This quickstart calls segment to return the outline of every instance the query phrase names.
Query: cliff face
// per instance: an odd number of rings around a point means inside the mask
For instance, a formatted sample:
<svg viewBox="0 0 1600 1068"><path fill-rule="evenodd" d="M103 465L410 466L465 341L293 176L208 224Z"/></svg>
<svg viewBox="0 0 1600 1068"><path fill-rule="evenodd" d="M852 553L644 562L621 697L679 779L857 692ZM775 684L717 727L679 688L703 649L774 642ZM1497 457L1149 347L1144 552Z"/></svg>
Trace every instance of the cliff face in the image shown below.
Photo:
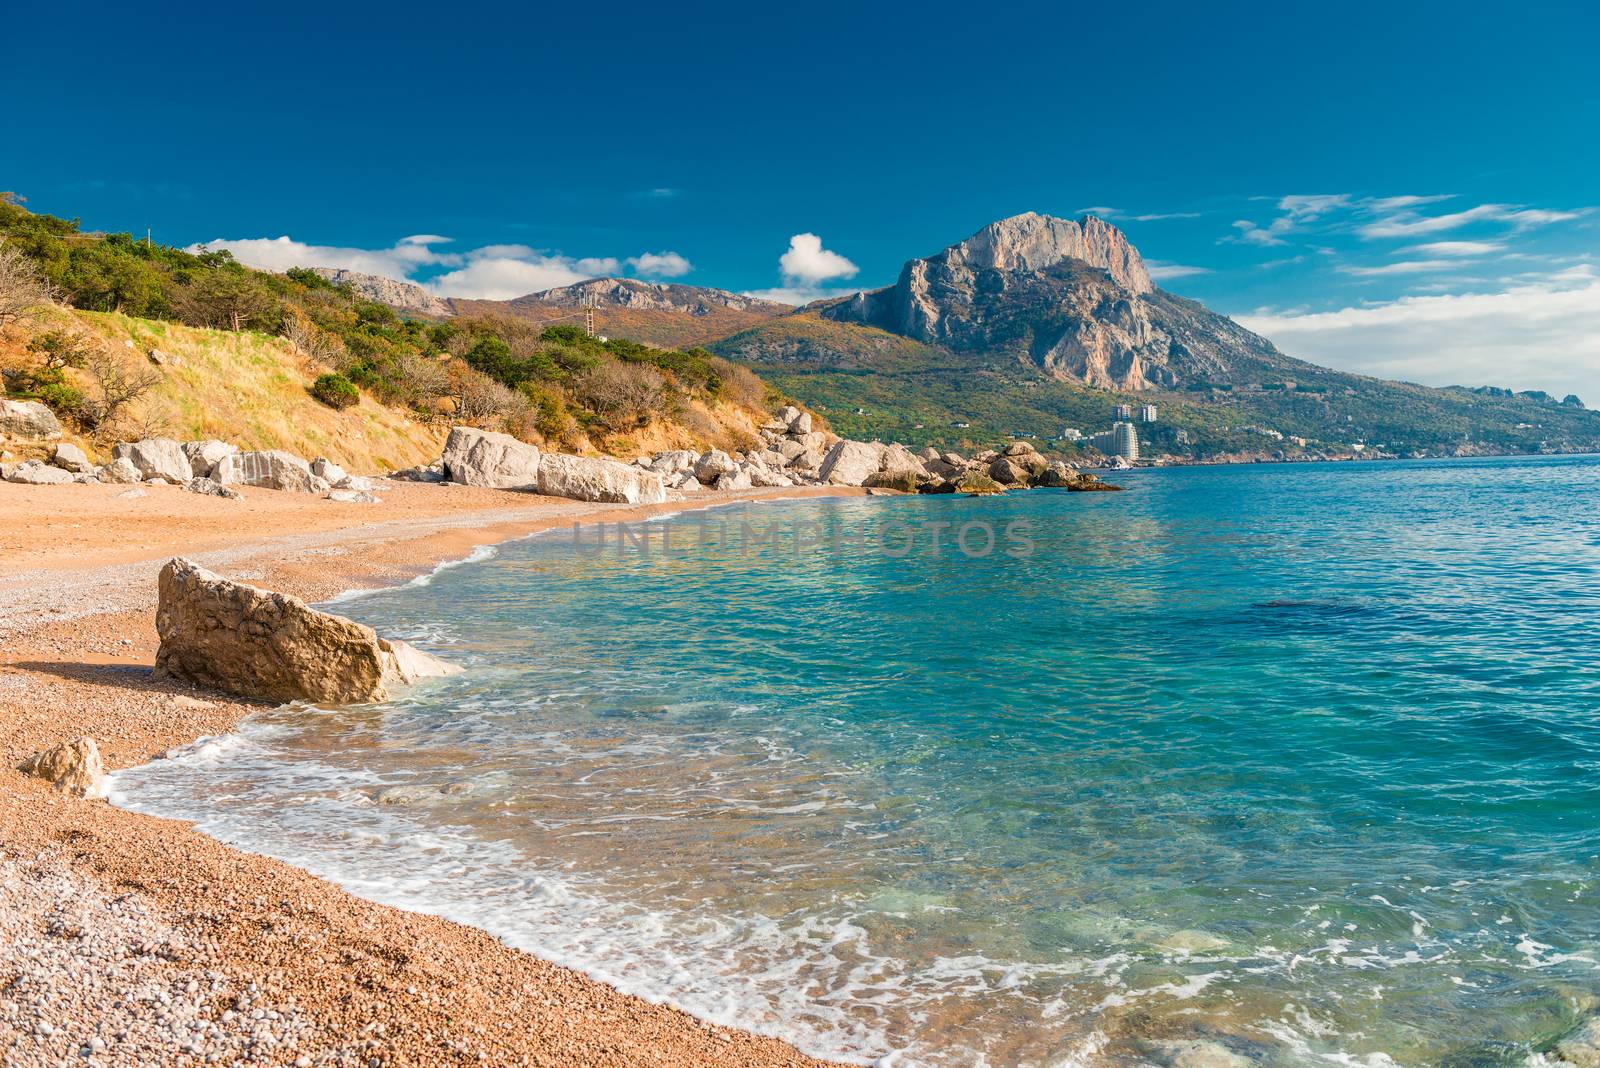
<svg viewBox="0 0 1600 1068"><path fill-rule="evenodd" d="M439 297L417 284L340 268L311 268L316 273L338 285L347 285L363 299L387 305L401 311L432 318L445 318L454 314L449 300Z"/></svg>
<svg viewBox="0 0 1600 1068"><path fill-rule="evenodd" d="M958 353L1019 360L1055 378L1101 388L1139 390L1203 380L1225 382L1258 371L1261 362L1293 364L1264 340L1199 305L1156 290L1136 249L1116 227L1090 216L1075 222L1030 213L999 221L934 256L907 262L896 285L811 309L826 318L875 326Z"/></svg>

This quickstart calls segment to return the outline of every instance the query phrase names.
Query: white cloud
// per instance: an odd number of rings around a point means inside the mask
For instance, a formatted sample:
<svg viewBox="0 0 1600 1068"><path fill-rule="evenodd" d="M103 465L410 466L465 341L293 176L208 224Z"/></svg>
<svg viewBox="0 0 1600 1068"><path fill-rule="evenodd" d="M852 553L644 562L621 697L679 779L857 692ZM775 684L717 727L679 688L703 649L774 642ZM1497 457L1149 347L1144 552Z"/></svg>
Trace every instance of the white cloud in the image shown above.
<svg viewBox="0 0 1600 1068"><path fill-rule="evenodd" d="M1151 213L1131 216L1133 220L1142 222L1178 219L1187 219L1198 218L1202 216L1202 212L1170 212L1166 213Z"/></svg>
<svg viewBox="0 0 1600 1068"><path fill-rule="evenodd" d="M645 253L629 258L627 262L630 269L644 276L675 278L689 273L692 269L691 262L677 252L665 251L657 253Z"/></svg>
<svg viewBox="0 0 1600 1068"><path fill-rule="evenodd" d="M824 248L820 236L810 233L802 233L791 236L789 249L780 257L780 267L783 277L793 286L814 287L829 279L853 277L860 269L844 256Z"/></svg>
<svg viewBox="0 0 1600 1068"><path fill-rule="evenodd" d="M1481 241L1440 241L1408 246L1395 250L1394 254L1417 253L1433 256L1472 257L1485 255L1503 250L1505 247L1502 243Z"/></svg>
<svg viewBox="0 0 1600 1068"><path fill-rule="evenodd" d="M433 246L449 243L450 238L426 234L404 237L389 249L371 249L312 245L284 236L274 238L218 239L200 247L229 250L238 260L253 267L280 272L295 266L341 268L418 283L442 296L503 300L592 278L621 274L626 269L649 277L676 278L693 270L689 259L674 251L646 252L624 259L613 257L574 257L522 244L493 244L462 252L440 253ZM430 268L451 268L428 277L418 277Z"/></svg>
<svg viewBox="0 0 1600 1068"><path fill-rule="evenodd" d="M345 247L310 245L285 236L275 238L219 239L189 247L191 252L204 248L228 251L243 264L279 273L295 266L340 268L404 279L419 266L458 264L463 259L458 255L437 253L429 246L447 243L450 239L436 235L415 235L403 238L391 248L373 250Z"/></svg>
<svg viewBox="0 0 1600 1068"><path fill-rule="evenodd" d="M429 289L443 296L495 300L509 300L547 289L568 285L591 278L615 274L621 265L614 259L592 259L574 260L567 257L531 252L512 254L507 250L517 246L498 246L495 253L475 254L467 265L436 277L425 283Z"/></svg>
<svg viewBox="0 0 1600 1068"><path fill-rule="evenodd" d="M1442 195L1403 195L1364 199L1360 204L1365 208L1376 213L1382 214L1452 199L1455 194L1444 194Z"/></svg>
<svg viewBox="0 0 1600 1068"><path fill-rule="evenodd" d="M1519 389L1540 388L1558 396L1574 391L1591 402L1600 397L1600 275L1592 265L1582 264L1534 281L1493 292L1404 297L1394 301L1316 313L1267 313L1238 317L1241 324L1266 336L1292 355L1348 370L1429 384L1500 385Z"/></svg>
<svg viewBox="0 0 1600 1068"><path fill-rule="evenodd" d="M1452 269L1464 266L1460 261L1448 259L1430 259L1424 260L1404 261L1369 267L1343 265L1335 268L1338 272L1359 277L1379 277L1393 275Z"/></svg>
<svg viewBox="0 0 1600 1068"><path fill-rule="evenodd" d="M1187 277L1195 275L1211 273L1211 269L1198 266L1187 265L1150 260L1145 260L1145 266L1151 278L1159 281Z"/></svg>
<svg viewBox="0 0 1600 1068"><path fill-rule="evenodd" d="M1119 217L1123 212L1118 208L1100 205L1102 206L1091 206L1078 209L1074 214L1079 215L1090 215L1105 218Z"/></svg>
<svg viewBox="0 0 1600 1068"><path fill-rule="evenodd" d="M744 296L795 306L802 306L816 301L852 295L860 291L852 288L833 288L796 285L759 290L744 291Z"/></svg>

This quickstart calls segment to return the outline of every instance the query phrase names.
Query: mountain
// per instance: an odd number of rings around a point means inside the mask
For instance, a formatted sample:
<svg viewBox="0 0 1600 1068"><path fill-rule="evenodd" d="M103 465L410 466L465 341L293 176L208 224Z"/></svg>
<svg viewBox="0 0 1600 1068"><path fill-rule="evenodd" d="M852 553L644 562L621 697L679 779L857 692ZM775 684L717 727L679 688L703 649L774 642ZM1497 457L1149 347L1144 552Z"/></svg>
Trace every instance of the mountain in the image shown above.
<svg viewBox="0 0 1600 1068"><path fill-rule="evenodd" d="M450 302L413 283L341 268L312 268L314 273L338 285L347 286L358 296L366 300L387 305L399 311L430 318L445 318L454 313Z"/></svg>
<svg viewBox="0 0 1600 1068"><path fill-rule="evenodd" d="M873 326L957 353L980 354L991 359L1013 359L1060 380L1101 388L1136 391L1202 381L1228 383L1260 378L1263 372L1290 377L1308 366L1283 356L1268 342L1198 304L1157 290L1138 252L1117 227L1091 216L1075 221L1028 213L997 221L934 256L906 262L895 285L812 307L820 317Z"/></svg>
<svg viewBox="0 0 1600 1068"><path fill-rule="evenodd" d="M1546 395L1495 389L1433 388L1339 372L1293 358L1230 319L1154 286L1137 250L1117 228L1093 216L1074 221L1029 213L997 221L932 256L907 261L894 285L808 306L796 314L752 326L712 345L713 351L746 364L797 399L824 410L840 434L939 445L1016 435L1040 439L1073 428L1088 434L1109 426L1116 403L1157 403L1160 421L1139 427L1153 451L1193 456L1432 454L1562 451L1600 446L1600 416Z"/></svg>
<svg viewBox="0 0 1600 1068"><path fill-rule="evenodd" d="M506 301L455 300L451 303L460 315L511 316L535 322L581 323L583 307L594 306L597 334L629 338L657 346L678 347L702 345L794 311L792 307L713 288L616 278L598 278L543 291Z"/></svg>

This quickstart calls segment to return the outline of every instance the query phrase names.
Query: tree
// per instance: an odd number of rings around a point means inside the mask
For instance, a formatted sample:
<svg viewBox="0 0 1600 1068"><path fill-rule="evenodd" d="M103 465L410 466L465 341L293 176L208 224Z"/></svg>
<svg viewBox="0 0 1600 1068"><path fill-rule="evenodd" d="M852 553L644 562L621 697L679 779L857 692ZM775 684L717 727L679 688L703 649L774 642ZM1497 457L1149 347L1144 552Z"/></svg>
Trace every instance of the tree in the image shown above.
<svg viewBox="0 0 1600 1068"><path fill-rule="evenodd" d="M98 438L113 436L119 419L127 414L128 406L148 393L161 379L160 373L148 368L136 368L117 352L101 347L89 349L84 358L83 369L90 378L92 389L83 400L77 417Z"/></svg>
<svg viewBox="0 0 1600 1068"><path fill-rule="evenodd" d="M34 316L53 300L53 293L28 257L0 239L0 327Z"/></svg>

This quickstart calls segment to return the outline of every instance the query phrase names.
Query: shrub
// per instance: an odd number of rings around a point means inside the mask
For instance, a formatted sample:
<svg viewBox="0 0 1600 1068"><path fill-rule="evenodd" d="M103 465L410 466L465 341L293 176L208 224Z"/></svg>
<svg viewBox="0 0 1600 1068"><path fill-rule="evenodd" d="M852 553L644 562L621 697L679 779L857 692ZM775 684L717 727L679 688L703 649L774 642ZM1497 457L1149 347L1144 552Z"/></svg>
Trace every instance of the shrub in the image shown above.
<svg viewBox="0 0 1600 1068"><path fill-rule="evenodd" d="M343 410L358 404L360 397L359 390L351 381L341 374L330 372L320 375L314 382L311 392L321 402L337 410Z"/></svg>
<svg viewBox="0 0 1600 1068"><path fill-rule="evenodd" d="M599 422L606 430L623 430L642 425L654 415L663 414L669 406L665 380L661 373L649 365L610 361L598 365L578 378L574 384L575 395L582 404L596 413Z"/></svg>
<svg viewBox="0 0 1600 1068"><path fill-rule="evenodd" d="M31 316L51 301L53 295L50 288L29 258L6 242L0 240L0 326Z"/></svg>

